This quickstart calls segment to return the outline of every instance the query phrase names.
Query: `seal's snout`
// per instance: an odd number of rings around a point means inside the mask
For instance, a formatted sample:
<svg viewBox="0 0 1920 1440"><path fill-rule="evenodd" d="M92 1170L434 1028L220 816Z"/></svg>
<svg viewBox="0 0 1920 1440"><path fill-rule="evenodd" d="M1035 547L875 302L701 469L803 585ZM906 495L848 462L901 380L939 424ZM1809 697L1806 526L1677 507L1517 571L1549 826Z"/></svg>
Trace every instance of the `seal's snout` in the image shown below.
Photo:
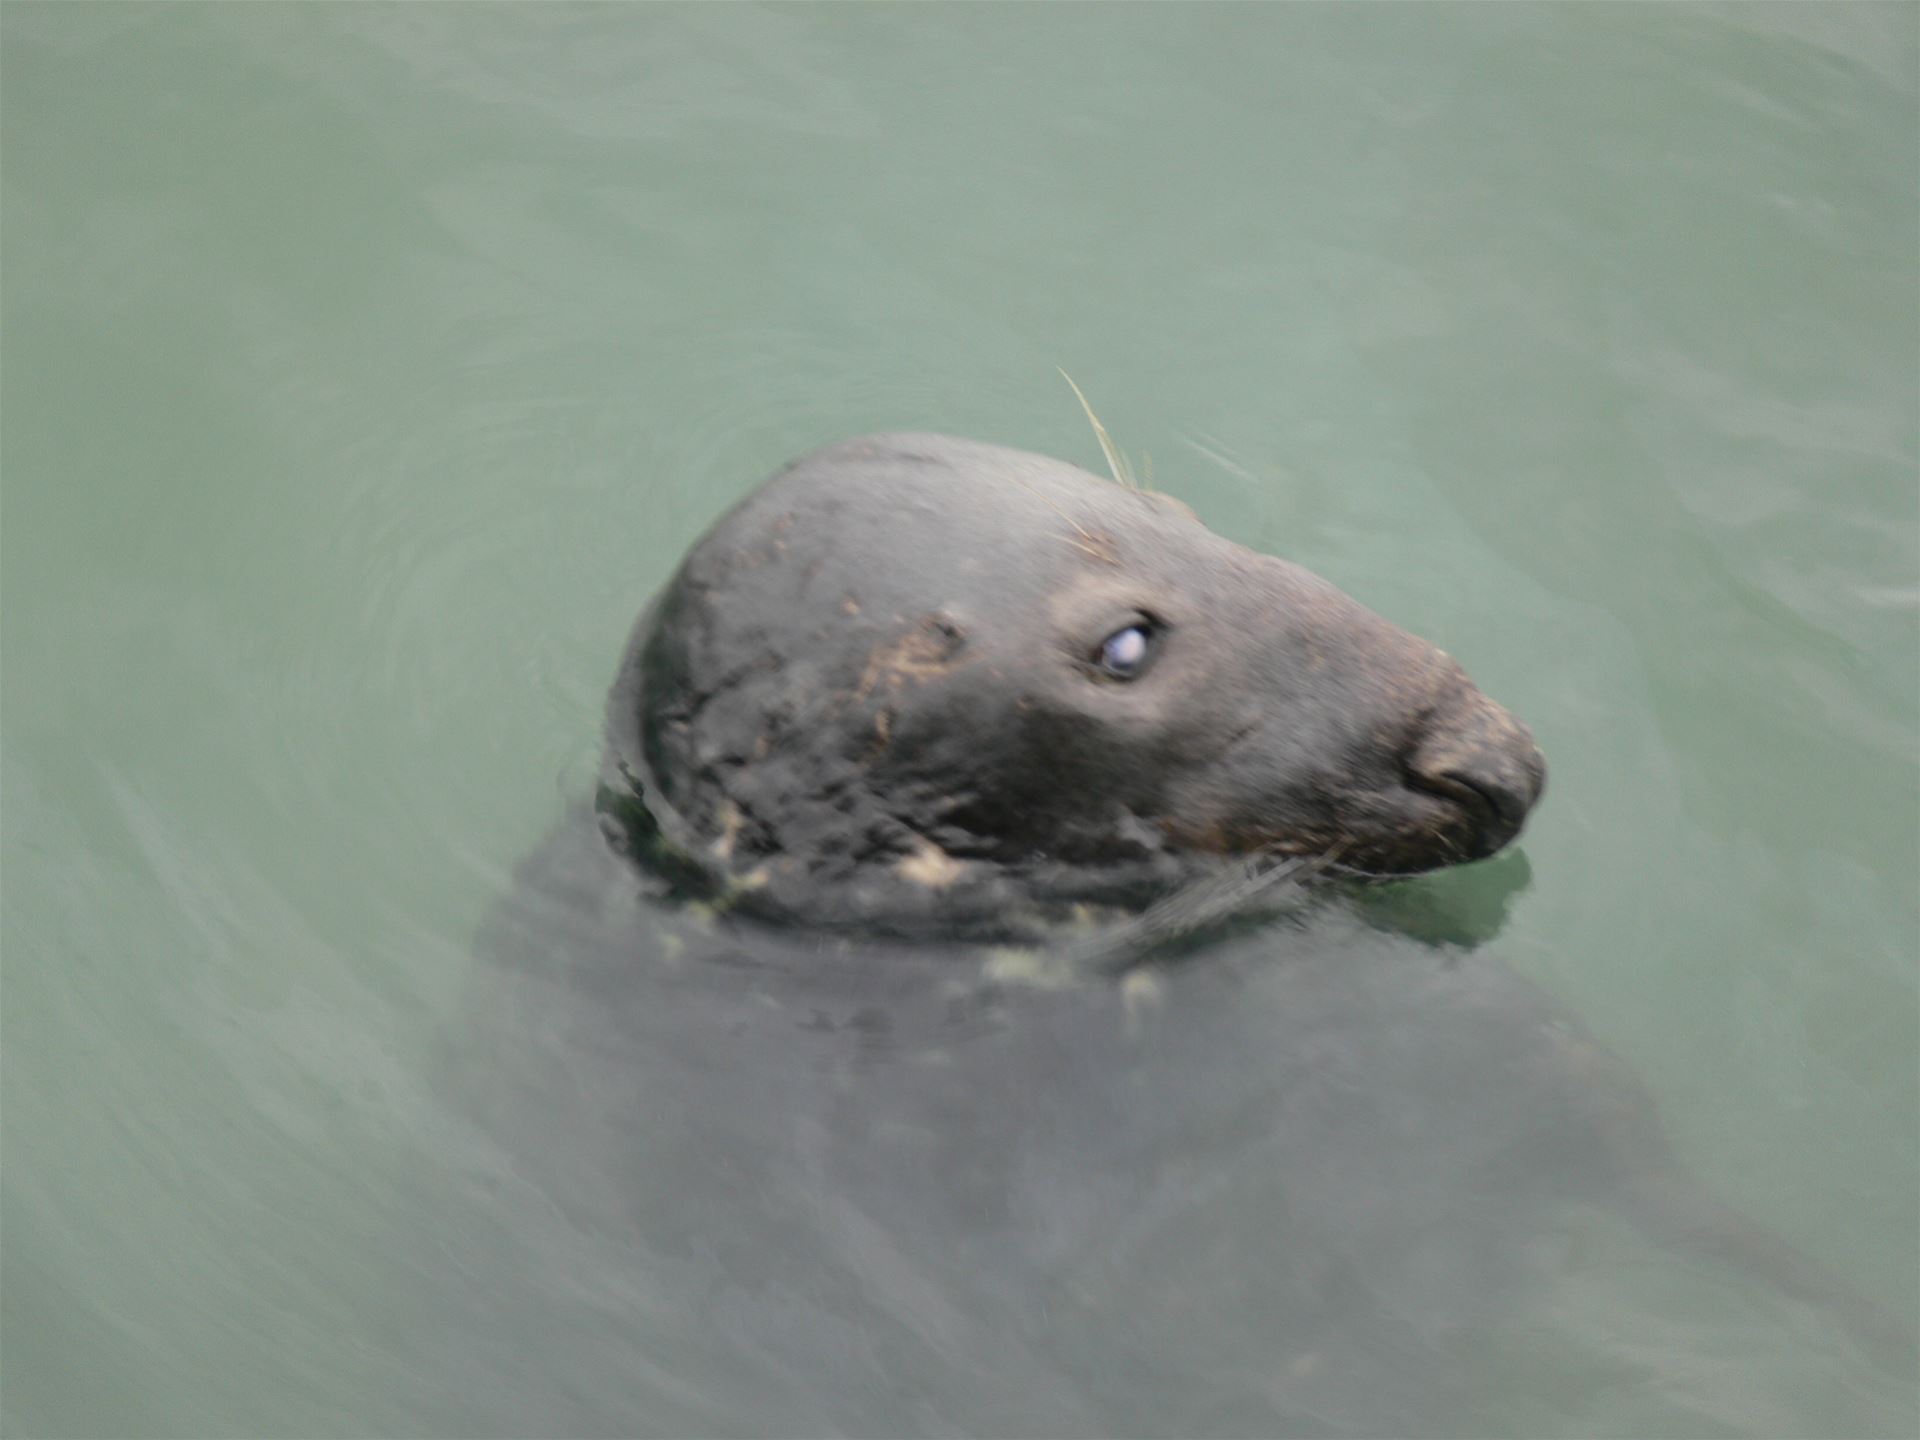
<svg viewBox="0 0 1920 1440"><path fill-rule="evenodd" d="M1440 720L1433 724L1405 760L1408 786L1445 799L1459 807L1467 824L1466 840L1474 859L1491 855L1514 839L1545 788L1545 761L1527 728L1494 702L1476 693L1465 715Z"/></svg>
<svg viewBox="0 0 1920 1440"><path fill-rule="evenodd" d="M1479 755L1465 761L1455 758L1437 768L1415 768L1409 772L1412 787L1449 799L1460 806L1469 820L1468 848L1474 859L1491 855L1516 837L1540 790L1534 776L1539 773L1507 762L1506 757Z"/></svg>

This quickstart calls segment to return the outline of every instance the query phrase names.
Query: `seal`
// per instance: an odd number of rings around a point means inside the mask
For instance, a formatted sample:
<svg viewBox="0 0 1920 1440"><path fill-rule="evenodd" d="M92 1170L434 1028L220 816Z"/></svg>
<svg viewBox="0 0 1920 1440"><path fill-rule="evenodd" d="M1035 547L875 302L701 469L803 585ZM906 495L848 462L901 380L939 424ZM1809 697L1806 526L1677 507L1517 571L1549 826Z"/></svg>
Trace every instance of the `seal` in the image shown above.
<svg viewBox="0 0 1920 1440"><path fill-rule="evenodd" d="M785 467L712 527L634 628L610 700L599 810L616 846L747 912L812 926L893 933L1004 933L1078 905L1137 911L1248 857L1316 857L1362 873L1407 873L1486 857L1512 840L1543 789L1545 765L1528 729L1476 688L1456 662L1299 567L1216 536L1177 500L1032 453L935 434L889 434L829 445Z"/></svg>
<svg viewBox="0 0 1920 1440"><path fill-rule="evenodd" d="M517 1248L509 1283L449 1312L577 1338L633 1383L593 1386L543 1363L513 1387L515 1409L589 1431L1223 1435L1493 1433L1563 1409L1593 1378L1666 1403L1640 1429L1830 1434L1829 1394L1859 1397L1849 1431L1911 1432L1910 1329L1704 1187L1675 1154L1646 1087L1491 944L1528 872L1522 855L1410 884L1328 888L1287 927L1212 923L1271 876L1319 865L1400 874L1488 856L1514 838L1543 781L1532 738L1444 656L1298 568L1214 537L1177 503L1034 455L935 436L899 434L826 448L776 475L703 538L634 628L610 702L605 768L595 803L580 796L519 868L479 940L472 1024L455 1045L447 1080L486 1143L480 1192L510 1208L471 1233ZM636 860L712 906L664 906ZM951 932L1031 932L1042 945L946 943ZM1057 925L1082 903L1120 912L1094 929ZM1147 964L1207 929L1181 965ZM720 902L790 925L733 924ZM1677 1339L1623 1350L1619 1334ZM513 1352L485 1328L482 1355Z"/></svg>

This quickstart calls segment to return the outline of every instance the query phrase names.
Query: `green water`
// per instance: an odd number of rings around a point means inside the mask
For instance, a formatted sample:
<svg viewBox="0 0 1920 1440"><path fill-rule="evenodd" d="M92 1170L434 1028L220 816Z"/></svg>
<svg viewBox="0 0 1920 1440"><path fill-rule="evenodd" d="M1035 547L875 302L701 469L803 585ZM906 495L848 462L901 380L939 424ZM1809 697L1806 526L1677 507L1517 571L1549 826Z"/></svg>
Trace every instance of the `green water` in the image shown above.
<svg viewBox="0 0 1920 1440"><path fill-rule="evenodd" d="M632 615L717 510L793 453L868 429L939 428L1099 463L1058 365L1082 382L1119 438L1219 531L1302 562L1451 652L1536 731L1553 767L1549 796L1522 841L1531 872L1498 945L1647 1080L1690 1167L1857 1291L1920 1324L1920 486L1919 11L1908 5L958 7L39 5L0 8L0 610L4 884L0 1402L16 1436L542 1433L592 1395L607 1432L696 1430L728 1409L648 1349L642 1281L587 1291L577 1235L469 1187L471 1166L429 1057L458 1045L477 931L516 863L593 777L603 693ZM1521 1317L1488 1347L1483 1434L1682 1433L1701 1407L1535 1361ZM1802 1427L1914 1429L1912 1389L1808 1385ZM487 1324L433 1310L448 1266L469 1269Z"/></svg>

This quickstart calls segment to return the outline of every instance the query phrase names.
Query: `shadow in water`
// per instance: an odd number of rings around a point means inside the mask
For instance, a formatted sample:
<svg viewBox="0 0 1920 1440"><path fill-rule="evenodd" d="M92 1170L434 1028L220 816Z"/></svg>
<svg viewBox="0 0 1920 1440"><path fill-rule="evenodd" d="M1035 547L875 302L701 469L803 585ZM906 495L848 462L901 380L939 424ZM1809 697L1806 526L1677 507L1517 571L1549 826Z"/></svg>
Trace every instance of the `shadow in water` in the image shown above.
<svg viewBox="0 0 1920 1440"><path fill-rule="evenodd" d="M1473 948L1491 941L1505 928L1513 902L1531 886L1532 871L1523 849L1511 849L1479 864L1355 891L1353 901L1356 913L1370 925L1429 945Z"/></svg>

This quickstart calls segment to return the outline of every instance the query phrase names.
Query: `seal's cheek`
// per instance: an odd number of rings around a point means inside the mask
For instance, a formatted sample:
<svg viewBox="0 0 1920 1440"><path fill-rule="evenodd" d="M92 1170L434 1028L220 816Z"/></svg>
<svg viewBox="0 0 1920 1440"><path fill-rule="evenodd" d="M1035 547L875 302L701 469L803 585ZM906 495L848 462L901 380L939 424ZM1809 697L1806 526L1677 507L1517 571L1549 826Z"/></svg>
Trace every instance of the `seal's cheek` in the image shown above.
<svg viewBox="0 0 1920 1440"><path fill-rule="evenodd" d="M1188 772L1206 772L1222 762L1236 730L1248 723L1247 706L1220 687L1208 667L1172 646L1152 658L1138 679L1118 679L1090 671L1086 664L1062 664L1030 676L1014 718L1017 744L1037 763L1135 807L1159 796Z"/></svg>

